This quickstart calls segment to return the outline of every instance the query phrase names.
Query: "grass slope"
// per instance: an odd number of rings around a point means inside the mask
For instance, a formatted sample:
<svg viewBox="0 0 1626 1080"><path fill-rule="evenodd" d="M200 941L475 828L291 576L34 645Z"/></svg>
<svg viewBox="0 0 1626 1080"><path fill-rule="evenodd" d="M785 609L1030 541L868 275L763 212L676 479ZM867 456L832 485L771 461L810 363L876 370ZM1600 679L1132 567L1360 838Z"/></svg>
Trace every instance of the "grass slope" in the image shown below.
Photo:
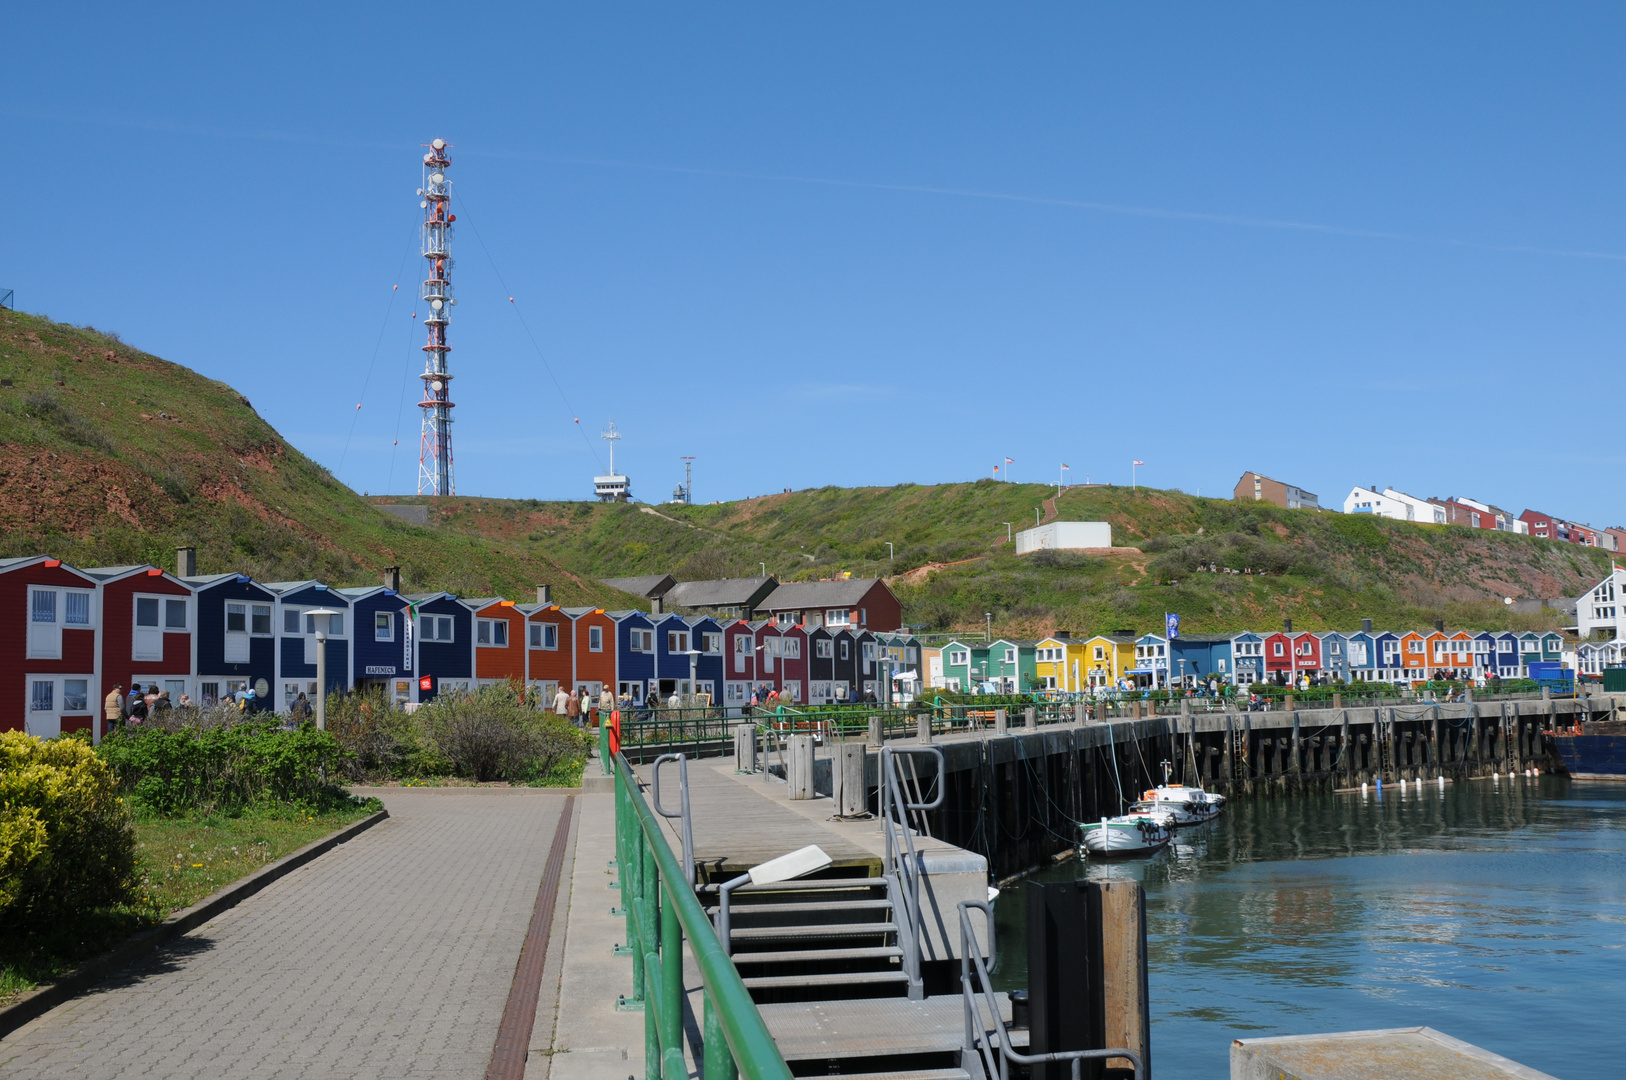
<svg viewBox="0 0 1626 1080"><path fill-rule="evenodd" d="M23 313L0 313L0 556L49 553L81 566L150 562L171 569L176 545L197 545L201 573L241 570L263 580L321 579L339 586L376 583L386 565L401 565L406 588L529 599L536 583L551 583L561 603L614 604L627 598L591 579L569 573L535 545L512 545L477 535L409 525L371 505L289 444L231 387L127 346L117 337Z"/></svg>
<svg viewBox="0 0 1626 1080"><path fill-rule="evenodd" d="M1198 498L1171 490L1073 487L1053 507L1062 520L1109 520L1118 550L1111 553L1043 553L1018 559L1006 541L1006 521L1020 529L1048 510L1053 487L988 482L864 489L824 488L708 506L653 506L472 499L445 500L436 511L443 530L484 537L551 556L586 577L670 572L683 579L754 575L765 567L783 579L826 577L837 571L889 576L904 605L906 621L935 630L982 630L984 612L994 612L996 632L1034 636L1056 629L1158 628L1164 612L1179 612L1191 632L1274 627L1286 616L1300 629L1356 626L1366 616L1385 626L1421 626L1441 618L1458 627L1554 626L1554 613L1516 615L1502 599L1574 596L1608 571L1607 553L1516 535ZM895 545L895 561L887 561L887 540Z"/></svg>

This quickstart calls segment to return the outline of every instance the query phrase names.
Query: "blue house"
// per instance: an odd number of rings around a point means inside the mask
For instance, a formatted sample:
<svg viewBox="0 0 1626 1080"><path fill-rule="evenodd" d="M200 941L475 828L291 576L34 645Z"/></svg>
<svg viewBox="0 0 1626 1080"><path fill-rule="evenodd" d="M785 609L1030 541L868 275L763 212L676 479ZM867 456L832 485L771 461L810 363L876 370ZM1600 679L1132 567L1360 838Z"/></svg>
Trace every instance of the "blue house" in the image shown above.
<svg viewBox="0 0 1626 1080"><path fill-rule="evenodd" d="M696 658L690 655L701 643L694 633L689 617L673 614L647 616L648 621L654 631L653 667L649 681L665 703L674 693L685 699L695 692L694 682L698 672ZM709 626L717 625L707 620Z"/></svg>
<svg viewBox="0 0 1626 1080"><path fill-rule="evenodd" d="M1321 671L1324 677L1331 679L1342 679L1347 682L1350 678L1349 647L1349 636L1338 632L1329 631L1315 635L1321 640Z"/></svg>
<svg viewBox="0 0 1626 1080"><path fill-rule="evenodd" d="M1248 632L1231 635L1232 679L1235 685L1244 687L1256 683L1262 683L1267 679L1264 655L1264 640L1260 635Z"/></svg>
<svg viewBox="0 0 1626 1080"><path fill-rule="evenodd" d="M1176 684L1191 686L1204 685L1211 675L1223 682L1229 682L1232 674L1232 635L1220 634L1182 634L1168 641L1170 670Z"/></svg>
<svg viewBox="0 0 1626 1080"><path fill-rule="evenodd" d="M690 657L693 694L707 695L712 703L720 705L725 673L722 626L711 616L691 616L684 617L690 636L690 648L699 653Z"/></svg>
<svg viewBox="0 0 1626 1080"><path fill-rule="evenodd" d="M313 704L318 693L325 695L346 690L350 688L350 604L348 599L326 585L315 581L266 583L266 588L278 595L278 617L277 708L286 712L302 693ZM319 647L326 650L326 686L319 690L317 684L317 654ZM325 610L338 613L325 616L307 615L310 610ZM316 636L319 631L326 635L325 647L319 643Z"/></svg>
<svg viewBox="0 0 1626 1080"><path fill-rule="evenodd" d="M643 704L652 688L658 693L656 658L657 646L655 628L650 616L636 610L620 610L605 613L615 624L617 666L618 696L629 696L639 705Z"/></svg>
<svg viewBox="0 0 1626 1080"><path fill-rule="evenodd" d="M390 702L401 704L412 700L414 627L406 600L395 589L384 586L335 589L351 606L352 650L351 684L358 689L381 688Z"/></svg>
<svg viewBox="0 0 1626 1080"><path fill-rule="evenodd" d="M274 709L273 684L276 678L276 640L272 629L276 595L245 575L232 573L182 578L194 592L197 615L196 653L200 703L205 706L226 701L245 691L254 694L251 707L257 710Z"/></svg>
<svg viewBox="0 0 1626 1080"><path fill-rule="evenodd" d="M1390 631L1372 633L1372 638L1376 664L1375 677L1378 681L1396 683L1405 681L1404 666L1402 659L1402 634Z"/></svg>
<svg viewBox="0 0 1626 1080"><path fill-rule="evenodd" d="M1169 642L1166 637L1156 634L1146 634L1136 639L1135 650L1135 666L1126 673L1132 676L1136 688L1161 688L1169 685Z"/></svg>
<svg viewBox="0 0 1626 1080"><path fill-rule="evenodd" d="M1500 677L1507 679L1518 678L1522 675L1519 633L1506 631L1494 635L1494 669Z"/></svg>
<svg viewBox="0 0 1626 1080"><path fill-rule="evenodd" d="M446 592L406 594L416 623L413 633L415 640L415 661L412 666L416 679L413 690L417 702L428 702L443 692L471 690L474 683L474 652L471 609L454 595Z"/></svg>
<svg viewBox="0 0 1626 1080"><path fill-rule="evenodd" d="M1368 629L1346 635L1348 679L1354 683L1381 681L1377 677L1377 651L1375 645L1375 635Z"/></svg>

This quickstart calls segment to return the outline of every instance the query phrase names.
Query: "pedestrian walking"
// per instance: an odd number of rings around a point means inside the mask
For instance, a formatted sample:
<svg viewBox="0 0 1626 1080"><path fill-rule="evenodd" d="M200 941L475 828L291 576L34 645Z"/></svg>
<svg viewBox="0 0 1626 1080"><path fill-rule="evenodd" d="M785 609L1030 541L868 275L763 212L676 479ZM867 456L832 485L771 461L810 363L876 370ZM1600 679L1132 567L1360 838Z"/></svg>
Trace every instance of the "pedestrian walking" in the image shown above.
<svg viewBox="0 0 1626 1080"><path fill-rule="evenodd" d="M553 702L553 710L556 715L563 717L568 716L568 706L569 694L563 686L559 686L556 691Z"/></svg>
<svg viewBox="0 0 1626 1080"><path fill-rule="evenodd" d="M566 700L566 715L571 724L575 726L581 726L582 697L577 689L572 689Z"/></svg>
<svg viewBox="0 0 1626 1080"><path fill-rule="evenodd" d="M122 684L115 684L104 702L104 713L106 730L111 731L123 726L125 717Z"/></svg>

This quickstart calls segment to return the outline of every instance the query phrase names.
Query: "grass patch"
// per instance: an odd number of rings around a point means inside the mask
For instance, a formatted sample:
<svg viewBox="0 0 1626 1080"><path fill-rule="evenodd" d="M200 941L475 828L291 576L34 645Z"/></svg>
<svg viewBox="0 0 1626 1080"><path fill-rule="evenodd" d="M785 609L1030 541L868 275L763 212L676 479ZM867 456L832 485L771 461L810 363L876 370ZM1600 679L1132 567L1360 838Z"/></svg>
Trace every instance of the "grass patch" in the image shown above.
<svg viewBox="0 0 1626 1080"><path fill-rule="evenodd" d="M31 930L10 928L0 939L0 1006L19 994L51 980L138 931L154 926L172 913L330 833L374 812L373 808L360 806L315 816L288 809L266 809L239 817L208 816L138 818L135 824L140 892L135 903L98 909L82 917Z"/></svg>

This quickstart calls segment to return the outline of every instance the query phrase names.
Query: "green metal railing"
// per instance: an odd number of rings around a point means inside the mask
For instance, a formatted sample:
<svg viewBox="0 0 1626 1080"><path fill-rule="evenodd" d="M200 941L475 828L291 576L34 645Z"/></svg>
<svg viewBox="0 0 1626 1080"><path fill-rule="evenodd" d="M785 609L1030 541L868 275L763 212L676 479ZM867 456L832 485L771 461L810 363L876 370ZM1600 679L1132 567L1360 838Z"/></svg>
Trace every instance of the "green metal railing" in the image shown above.
<svg viewBox="0 0 1626 1080"><path fill-rule="evenodd" d="M791 1074L750 994L724 949L671 848L656 817L639 790L637 780L624 753L615 757L617 866L633 969L633 997L626 1002L641 1004L645 1015L645 1080L687 1080L689 1073L683 1050L683 948L686 939L703 983L703 1080L731 1080L742 1073L749 1080L791 1080Z"/></svg>

